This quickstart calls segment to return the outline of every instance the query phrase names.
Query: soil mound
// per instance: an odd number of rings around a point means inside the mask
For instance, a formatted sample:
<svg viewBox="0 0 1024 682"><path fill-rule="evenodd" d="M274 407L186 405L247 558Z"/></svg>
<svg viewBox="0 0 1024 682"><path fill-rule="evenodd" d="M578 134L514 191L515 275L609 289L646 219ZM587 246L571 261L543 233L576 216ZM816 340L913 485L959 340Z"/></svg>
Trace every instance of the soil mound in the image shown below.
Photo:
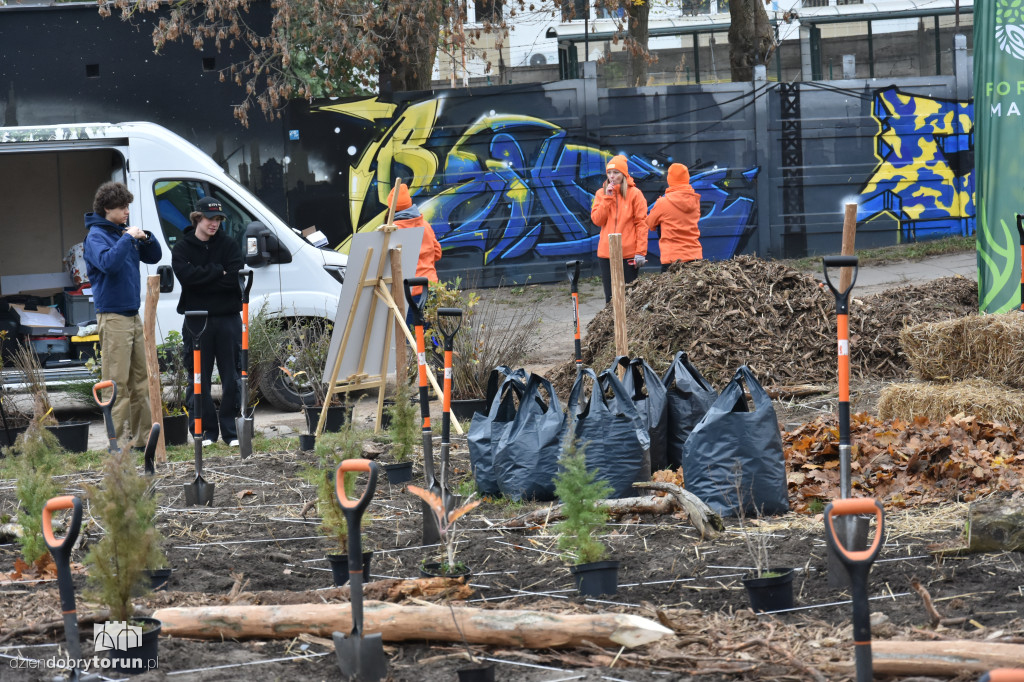
<svg viewBox="0 0 1024 682"><path fill-rule="evenodd" d="M675 265L666 273L644 276L625 289L629 355L644 357L657 371L665 370L675 351L686 350L693 364L720 389L726 384L740 365L747 364L766 386L836 381L836 321L834 295L811 276L773 260L742 256L726 261L705 261ZM854 287L850 313L851 371L855 376L891 379L908 377L910 369L899 342L899 334L907 324L947 320L977 313L977 283L960 276L938 279L919 286L906 286L858 299ZM607 369L615 355L612 309L609 305L588 324L583 346L584 363L599 370ZM560 393L567 394L576 375L574 363L567 363L556 370L553 380Z"/></svg>

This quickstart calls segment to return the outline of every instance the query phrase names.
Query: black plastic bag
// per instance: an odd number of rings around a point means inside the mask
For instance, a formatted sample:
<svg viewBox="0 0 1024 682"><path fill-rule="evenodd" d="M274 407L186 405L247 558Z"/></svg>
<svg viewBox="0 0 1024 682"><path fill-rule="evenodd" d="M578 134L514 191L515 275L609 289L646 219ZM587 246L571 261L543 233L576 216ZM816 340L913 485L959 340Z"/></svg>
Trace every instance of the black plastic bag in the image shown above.
<svg viewBox="0 0 1024 682"><path fill-rule="evenodd" d="M507 430L502 433L494 453L494 473L501 493L510 499L547 501L555 499L554 482L566 429L566 416L550 382L537 374L530 374L518 412ZM541 387L548 394L548 403L541 396Z"/></svg>
<svg viewBox="0 0 1024 682"><path fill-rule="evenodd" d="M789 511L786 473L781 435L772 401L747 366L742 366L687 439L683 454L684 486L722 516L737 516L741 508L746 515L773 515ZM744 392L744 382L751 396L754 410L750 412Z"/></svg>
<svg viewBox="0 0 1024 682"><path fill-rule="evenodd" d="M649 479L649 436L645 425L628 392L613 371L604 371L599 377L589 367L579 373L569 398L569 411L575 420L574 433L578 442L585 447L585 458L588 471L597 469L597 477L607 482L613 489L612 497L618 498L633 495L632 483ZM588 375L593 381L590 397L584 405L581 400L584 380Z"/></svg>
<svg viewBox="0 0 1024 682"><path fill-rule="evenodd" d="M631 397L647 429L650 440L648 469L646 481L650 479L650 473L666 468L667 464L668 407L667 390L654 370L640 357L629 360L626 356L618 356L613 362L608 371L613 371L621 364L627 368L622 380L623 385Z"/></svg>
<svg viewBox="0 0 1024 682"><path fill-rule="evenodd" d="M668 415L668 429L666 441L666 467L674 469L682 466L684 445L691 432L719 396L711 385L690 362L686 352L681 351L676 353L670 366L661 379L667 391Z"/></svg>
<svg viewBox="0 0 1024 682"><path fill-rule="evenodd" d="M488 382L487 390L488 414L476 413L472 418L467 436L471 467L475 478L478 493L482 495L497 496L500 492L493 466L494 449L504 432L509 429L524 395L527 377L524 369L511 370L508 366L500 366L491 371Z"/></svg>

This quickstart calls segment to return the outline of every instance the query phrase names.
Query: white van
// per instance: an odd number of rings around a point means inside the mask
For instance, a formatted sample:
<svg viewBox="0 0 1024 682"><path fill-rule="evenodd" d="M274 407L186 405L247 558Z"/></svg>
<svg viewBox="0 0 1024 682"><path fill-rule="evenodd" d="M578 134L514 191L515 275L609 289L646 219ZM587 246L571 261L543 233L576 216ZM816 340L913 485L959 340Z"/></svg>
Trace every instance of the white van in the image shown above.
<svg viewBox="0 0 1024 682"><path fill-rule="evenodd" d="M348 257L334 251L313 246L194 145L161 126L143 122L0 127L0 210L3 238L0 242L0 296L59 292L73 284L63 262L65 254L87 236L82 216L91 210L95 189L108 180L124 182L134 196L129 223L151 232L161 242L162 258L158 265L141 264L143 298L140 309L144 308L146 276L161 275L161 292L157 317L157 342L182 326L182 316L177 314L178 285L171 271L171 249L189 224L188 216L197 199L210 195L221 201L228 216L221 228L240 242L248 265L254 269L254 281L250 296L250 313L255 314L265 302L270 315L291 319L334 316L338 303ZM300 409L303 400L279 374L273 380L260 382L266 400L280 408ZM48 381L74 378L74 370L46 370Z"/></svg>

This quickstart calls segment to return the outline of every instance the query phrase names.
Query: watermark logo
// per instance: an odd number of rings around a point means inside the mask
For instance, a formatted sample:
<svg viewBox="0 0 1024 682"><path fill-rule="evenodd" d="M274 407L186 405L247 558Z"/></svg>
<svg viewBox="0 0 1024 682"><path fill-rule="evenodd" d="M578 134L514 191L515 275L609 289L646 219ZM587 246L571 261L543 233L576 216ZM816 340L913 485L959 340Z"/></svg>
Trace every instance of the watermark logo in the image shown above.
<svg viewBox="0 0 1024 682"><path fill-rule="evenodd" d="M999 49L1020 60L1024 60L1024 8L1015 0L999 0L996 5L996 28L995 37Z"/></svg>
<svg viewBox="0 0 1024 682"><path fill-rule="evenodd" d="M104 651L113 650L124 651L141 646L142 642L142 627L133 626L124 621L110 621L108 622L94 624L94 645L96 651Z"/></svg>

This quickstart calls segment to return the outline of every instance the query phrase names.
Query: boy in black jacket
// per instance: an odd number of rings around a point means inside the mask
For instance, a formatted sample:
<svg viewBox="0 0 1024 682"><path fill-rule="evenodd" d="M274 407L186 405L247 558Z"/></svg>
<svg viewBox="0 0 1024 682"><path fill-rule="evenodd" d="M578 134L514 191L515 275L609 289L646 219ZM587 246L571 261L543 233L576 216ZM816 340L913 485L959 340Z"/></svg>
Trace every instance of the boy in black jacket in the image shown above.
<svg viewBox="0 0 1024 682"><path fill-rule="evenodd" d="M219 228L226 217L220 201L210 196L199 200L190 216L192 223L172 250L172 268L182 287L177 312L208 311L206 328L201 337L201 367L203 430L204 446L217 441L219 435L232 447L238 447L235 419L240 409L241 297L238 275L244 264L239 245ZM210 393L213 364L216 360L222 384L222 399L219 414L215 409ZM182 330L186 367L193 374L193 339L187 323ZM187 403L193 405L193 390L190 382L187 392ZM190 432L194 433L194 408L190 413Z"/></svg>

